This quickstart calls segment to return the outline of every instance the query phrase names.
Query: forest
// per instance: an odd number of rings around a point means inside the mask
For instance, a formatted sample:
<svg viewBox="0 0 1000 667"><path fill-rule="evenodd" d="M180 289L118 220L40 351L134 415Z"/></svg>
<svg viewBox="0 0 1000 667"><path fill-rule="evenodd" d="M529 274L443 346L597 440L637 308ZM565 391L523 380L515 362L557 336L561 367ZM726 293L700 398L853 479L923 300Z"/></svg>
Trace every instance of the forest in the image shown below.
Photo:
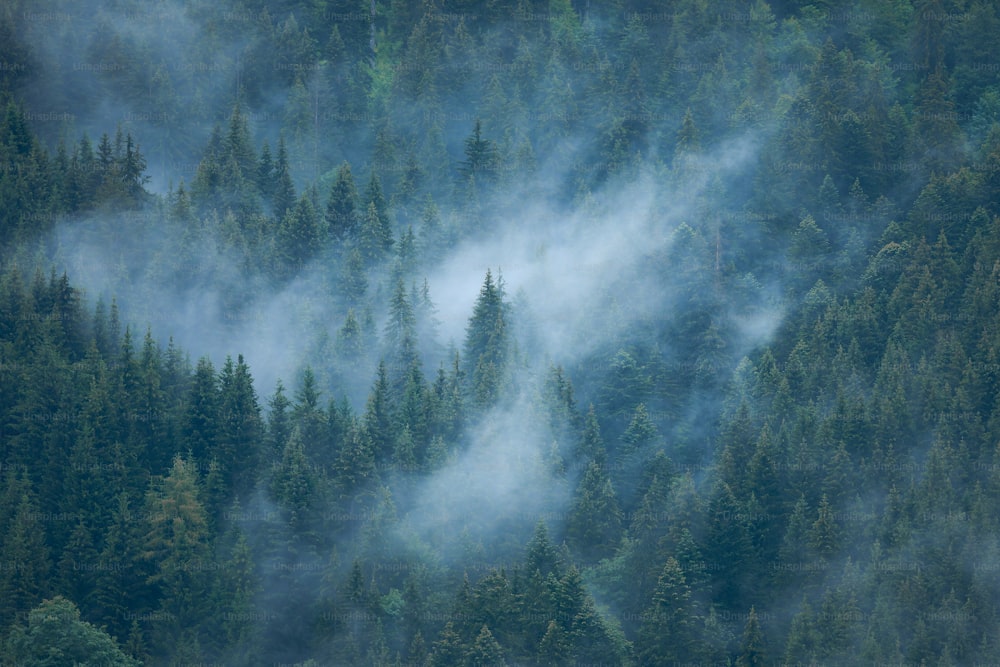
<svg viewBox="0 0 1000 667"><path fill-rule="evenodd" d="M989 665L1000 656L1000 64L1000 9L990 0L55 0L7 0L0 9L0 666L365 666Z"/></svg>

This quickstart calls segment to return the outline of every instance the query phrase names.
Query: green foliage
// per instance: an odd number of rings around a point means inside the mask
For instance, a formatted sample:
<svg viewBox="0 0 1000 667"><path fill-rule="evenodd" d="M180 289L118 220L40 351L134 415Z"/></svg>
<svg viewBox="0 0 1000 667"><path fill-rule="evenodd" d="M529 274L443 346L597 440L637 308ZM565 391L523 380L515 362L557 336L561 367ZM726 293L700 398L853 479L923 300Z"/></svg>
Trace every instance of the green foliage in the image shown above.
<svg viewBox="0 0 1000 667"><path fill-rule="evenodd" d="M338 241L344 242L355 237L359 226L359 198L349 163L345 162L338 169L335 181L331 188L325 215L325 221L331 237Z"/></svg>
<svg viewBox="0 0 1000 667"><path fill-rule="evenodd" d="M639 632L638 656L643 662L664 664L687 661L697 658L697 618L693 613L690 591L679 563L673 558L669 558L661 573L649 608L644 612L642 625Z"/></svg>
<svg viewBox="0 0 1000 667"><path fill-rule="evenodd" d="M114 639L101 629L81 619L79 610L71 601L58 596L42 603L29 612L26 627L18 627L8 636L6 654L9 659L19 664L50 666L70 664L77 665L120 665L124 667L136 667L142 663L124 653Z"/></svg>
<svg viewBox="0 0 1000 667"><path fill-rule="evenodd" d="M573 505L567 520L567 539L585 561L592 561L611 554L617 544L622 528L622 516L618 501L610 480L597 462L590 462L578 487Z"/></svg>
<svg viewBox="0 0 1000 667"><path fill-rule="evenodd" d="M224 2L113 17L107 2L82 15L40 17L17 2L0 17L0 636L11 664L255 663L468 665L605 663L976 664L998 655L994 586L999 526L989 503L1000 491L1000 372L1000 80L990 63L1000 16L990 2L730 3L678 2L666 15L653 3L347 1L305 4ZM503 282L487 270L463 335L447 349L430 287L450 320L459 284L442 284L475 248L488 254L526 212L539 242L530 267L594 259L558 256L548 218L621 226L626 245L603 248L623 276L580 281L579 341L549 348L533 273L514 265L526 293L508 302ZM249 370L274 366L211 346L193 367L180 347L156 341L177 324L167 312L174 284L190 312L209 313L218 288L223 343L277 287L291 367L275 370L303 378L290 400L280 382L262 407ZM434 506L440 477L466 470L482 431L504 415L516 425L490 444L502 465L490 477L537 471L564 503L530 516L519 508L540 489L519 487L496 526L463 525L479 508ZM86 266L76 249L107 249L108 266ZM50 123L47 112L68 108L75 119ZM135 321L151 323L140 346Z"/></svg>
<svg viewBox="0 0 1000 667"><path fill-rule="evenodd" d="M474 404L480 407L490 406L497 401L504 382L504 376L510 352L509 329L509 306L506 301L502 281L494 282L491 271L488 269L467 326L463 355L466 366L466 375L469 379Z"/></svg>
<svg viewBox="0 0 1000 667"><path fill-rule="evenodd" d="M764 648L764 640L757 613L754 607L751 607L743 633L740 652L736 662L737 667L757 667L767 664L766 655Z"/></svg>
<svg viewBox="0 0 1000 667"><path fill-rule="evenodd" d="M196 473L191 463L178 456L161 484L147 493L146 510L149 518L146 524L141 557L152 565L152 572L146 582L164 592L160 602L158 631L167 636L156 637L160 645L179 640L183 631L199 627L209 610L205 606L211 585L209 576L210 542L208 518L200 497Z"/></svg>
<svg viewBox="0 0 1000 667"><path fill-rule="evenodd" d="M44 524L39 520L40 512L26 492L17 501L17 508L6 529L0 553L6 566L0 576L0 592L2 620L7 626L14 621L18 613L23 613L37 604L50 587L49 576L50 562L48 549L45 543Z"/></svg>

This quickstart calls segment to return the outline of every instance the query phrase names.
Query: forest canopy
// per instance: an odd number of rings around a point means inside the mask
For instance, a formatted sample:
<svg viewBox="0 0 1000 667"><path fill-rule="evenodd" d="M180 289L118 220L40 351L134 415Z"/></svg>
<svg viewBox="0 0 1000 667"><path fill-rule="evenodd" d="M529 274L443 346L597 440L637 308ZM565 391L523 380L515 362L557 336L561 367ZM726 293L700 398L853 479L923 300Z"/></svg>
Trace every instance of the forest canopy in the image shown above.
<svg viewBox="0 0 1000 667"><path fill-rule="evenodd" d="M987 0L677 2L542 0L221 0L11 1L0 10L0 662L25 665L94 664L370 665L979 664L1000 655L1000 517L1000 65L994 51L1000 12Z"/></svg>

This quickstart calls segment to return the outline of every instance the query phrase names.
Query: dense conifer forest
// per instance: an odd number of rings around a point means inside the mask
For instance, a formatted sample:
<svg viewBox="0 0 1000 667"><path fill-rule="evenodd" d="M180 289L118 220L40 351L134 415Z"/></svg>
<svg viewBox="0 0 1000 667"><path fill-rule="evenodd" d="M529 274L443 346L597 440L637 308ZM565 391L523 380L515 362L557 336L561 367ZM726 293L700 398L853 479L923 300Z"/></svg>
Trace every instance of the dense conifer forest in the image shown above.
<svg viewBox="0 0 1000 667"><path fill-rule="evenodd" d="M974 665L1000 657L1000 202L1000 10L992 0L607 0L7 0L0 9L0 665L368 665L438 667L493 665Z"/></svg>

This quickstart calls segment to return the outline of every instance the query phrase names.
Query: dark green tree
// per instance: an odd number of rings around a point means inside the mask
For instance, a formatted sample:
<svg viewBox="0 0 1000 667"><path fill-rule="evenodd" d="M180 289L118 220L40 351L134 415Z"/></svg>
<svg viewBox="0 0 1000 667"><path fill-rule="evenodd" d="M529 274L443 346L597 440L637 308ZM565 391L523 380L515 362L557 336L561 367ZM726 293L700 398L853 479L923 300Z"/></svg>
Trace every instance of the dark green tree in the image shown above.
<svg viewBox="0 0 1000 667"><path fill-rule="evenodd" d="M300 429L296 426L292 431L285 445L280 462L273 474L271 481L271 490L274 498L280 502L287 514L287 524L296 532L301 532L309 529L311 524L311 511L317 499L316 494L319 483L306 455Z"/></svg>
<svg viewBox="0 0 1000 667"><path fill-rule="evenodd" d="M759 667L767 664L766 654L764 644L764 637L755 608L751 607L743 633L740 652L736 662L737 667Z"/></svg>
<svg viewBox="0 0 1000 667"><path fill-rule="evenodd" d="M5 565L0 574L0 618L8 628L18 614L25 614L41 601L51 588L49 550L46 544L46 532L36 505L28 494L24 493L17 501L17 508L7 529L0 550L0 557Z"/></svg>
<svg viewBox="0 0 1000 667"><path fill-rule="evenodd" d="M463 356L466 364L466 375L471 383L472 393L477 406L490 406L499 396L510 351L508 306L504 299L503 282L493 282L492 271L488 270L467 327Z"/></svg>
<svg viewBox="0 0 1000 667"><path fill-rule="evenodd" d="M591 562L610 555L617 545L622 529L622 514L610 479L597 462L591 462L587 468L576 492L576 496L567 521L567 540L586 562Z"/></svg>
<svg viewBox="0 0 1000 667"><path fill-rule="evenodd" d="M219 418L214 455L222 463L225 473L225 486L229 493L234 493L246 497L253 485L253 478L262 458L261 448L263 439L262 417L250 370L242 355L238 355L236 364L228 356L219 377L220 391ZM217 512L222 508L211 508Z"/></svg>
<svg viewBox="0 0 1000 667"><path fill-rule="evenodd" d="M300 270L319 253L324 241L324 234L321 224L321 220L308 193L304 193L293 206L286 211L277 230L276 241L277 260L283 276L290 276Z"/></svg>
<svg viewBox="0 0 1000 667"><path fill-rule="evenodd" d="M103 630L81 619L79 609L70 601L60 596L43 602L28 613L27 627L16 627L7 639L6 656L18 664L47 665L66 664L79 665L118 665L122 667L137 667L143 663L126 654L118 643Z"/></svg>
<svg viewBox="0 0 1000 667"><path fill-rule="evenodd" d="M472 134L465 139L464 148L465 159L460 163L459 172L464 180L474 179L478 183L484 183L493 179L497 166L497 159L496 148L492 140L482 138L481 123L477 118Z"/></svg>
<svg viewBox="0 0 1000 667"><path fill-rule="evenodd" d="M466 653L461 639L455 630L453 622L449 621L443 628L433 646L428 661L429 667L448 667L465 664Z"/></svg>
<svg viewBox="0 0 1000 667"><path fill-rule="evenodd" d="M211 452L215 450L220 401L218 379L211 361L206 357L202 357L197 364L192 386L187 398L181 433L185 450L192 453L197 461L207 462Z"/></svg>
<svg viewBox="0 0 1000 667"><path fill-rule="evenodd" d="M697 633L698 619L694 612L691 596L691 592L679 563L673 558L668 558L661 573L650 605L643 614L643 620L638 636L637 655L644 664L667 664L698 660Z"/></svg>
<svg viewBox="0 0 1000 667"><path fill-rule="evenodd" d="M325 214L325 219L329 235L335 240L343 243L356 238L360 224L360 210L359 197L351 171L349 163L345 162L338 168L335 180L331 188Z"/></svg>
<svg viewBox="0 0 1000 667"><path fill-rule="evenodd" d="M465 657L465 663L471 667L503 667L507 664L503 656L503 651L488 627L484 624L472 644L466 652Z"/></svg>

